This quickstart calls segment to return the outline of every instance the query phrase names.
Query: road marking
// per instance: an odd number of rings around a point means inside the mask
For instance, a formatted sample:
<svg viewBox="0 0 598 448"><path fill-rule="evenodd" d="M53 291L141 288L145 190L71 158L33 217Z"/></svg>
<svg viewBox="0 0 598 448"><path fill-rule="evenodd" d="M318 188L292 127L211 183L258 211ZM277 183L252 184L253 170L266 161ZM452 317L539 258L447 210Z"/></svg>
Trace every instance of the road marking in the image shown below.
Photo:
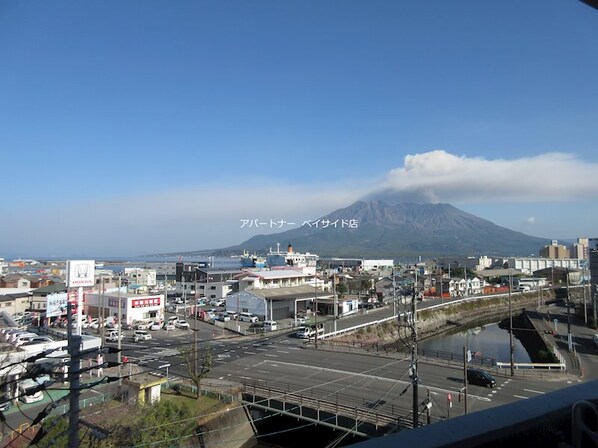
<svg viewBox="0 0 598 448"><path fill-rule="evenodd" d="M302 367L308 369L330 372L344 375L345 378L339 378L339 380L346 379L346 376L353 376L389 382L404 385L411 385L411 381L400 380L389 378L368 374L343 370L326 368L322 367L308 365L304 365L296 363L291 363L280 361L278 361L278 364L290 366ZM427 386L426 388L434 392L444 393L449 392L456 392L453 390L431 386ZM484 401L492 401L488 398L471 394L467 397ZM262 362L271 364L273 361L265 360Z"/></svg>
<svg viewBox="0 0 598 448"><path fill-rule="evenodd" d="M517 395L513 395L514 397L522 399L529 399L529 397Z"/></svg>
<svg viewBox="0 0 598 448"><path fill-rule="evenodd" d="M289 352L287 351L281 350L277 350L277 353L289 354Z"/></svg>
<svg viewBox="0 0 598 448"><path fill-rule="evenodd" d="M267 354L269 353L265 354L265 356L274 357L278 357L278 355L272 354Z"/></svg>
<svg viewBox="0 0 598 448"><path fill-rule="evenodd" d="M545 394L545 392L535 390L527 389L523 389L524 391L538 394Z"/></svg>
<svg viewBox="0 0 598 448"><path fill-rule="evenodd" d="M244 354L252 355L256 355L258 353L252 352L244 352Z"/></svg>

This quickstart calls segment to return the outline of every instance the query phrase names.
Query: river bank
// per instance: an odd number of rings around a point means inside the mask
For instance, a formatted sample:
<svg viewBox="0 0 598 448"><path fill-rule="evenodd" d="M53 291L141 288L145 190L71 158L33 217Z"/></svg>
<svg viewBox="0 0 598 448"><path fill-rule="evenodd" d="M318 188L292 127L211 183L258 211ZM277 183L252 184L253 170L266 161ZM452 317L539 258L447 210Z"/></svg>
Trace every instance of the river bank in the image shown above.
<svg viewBox="0 0 598 448"><path fill-rule="evenodd" d="M509 298L502 297L490 298L486 297L475 300L448 305L442 308L424 309L417 312L417 327L418 339L422 340L445 333L452 330L482 325L486 323L500 321L509 316ZM399 328L394 321L389 321L374 327L368 327L359 330L354 333L333 339L341 343L372 344L385 345L395 343L399 337ZM538 293L527 293L523 294L511 295L511 309L513 314L520 314L525 308L534 308L538 302ZM544 294L543 300L548 300L552 299Z"/></svg>

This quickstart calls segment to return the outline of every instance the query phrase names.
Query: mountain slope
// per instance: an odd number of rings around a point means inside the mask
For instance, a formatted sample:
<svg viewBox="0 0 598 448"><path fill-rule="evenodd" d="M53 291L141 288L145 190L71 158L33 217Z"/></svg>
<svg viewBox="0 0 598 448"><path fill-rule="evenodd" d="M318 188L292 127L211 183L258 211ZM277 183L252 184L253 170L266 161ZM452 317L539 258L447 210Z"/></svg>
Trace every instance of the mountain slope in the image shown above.
<svg viewBox="0 0 598 448"><path fill-rule="evenodd" d="M321 218L317 226L306 226L271 235L257 235L237 246L226 248L223 252L255 251L263 253L280 243L283 248L290 242L297 250L317 253L321 256L362 257L383 257L394 258L408 256L434 256L464 254L470 255L481 254L500 256L537 254L540 248L546 244L547 240L512 231L460 210L448 204L425 204L401 203L392 205L376 200L368 202L359 201L345 208L337 210ZM358 228L348 228L350 220L357 220ZM331 224L323 229L322 220L336 223L336 227Z"/></svg>

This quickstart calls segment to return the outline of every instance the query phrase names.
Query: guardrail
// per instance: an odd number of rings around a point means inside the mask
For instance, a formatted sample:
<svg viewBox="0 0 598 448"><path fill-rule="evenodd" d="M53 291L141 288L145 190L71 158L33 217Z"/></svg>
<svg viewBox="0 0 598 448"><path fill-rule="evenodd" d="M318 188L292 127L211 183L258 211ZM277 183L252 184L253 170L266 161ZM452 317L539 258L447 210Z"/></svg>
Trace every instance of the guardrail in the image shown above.
<svg viewBox="0 0 598 448"><path fill-rule="evenodd" d="M554 369L561 370L565 370L566 366L564 364L556 363L513 363L514 369L546 369L550 370ZM508 362L497 362L496 365L497 368L502 369L510 368L511 364Z"/></svg>
<svg viewBox="0 0 598 448"><path fill-rule="evenodd" d="M394 315L389 317L373 321L368 322L361 324L345 329L343 329L323 334L318 336L318 339L323 339L353 332L363 328L396 319L398 315Z"/></svg>
<svg viewBox="0 0 598 448"><path fill-rule="evenodd" d="M366 403L356 403L352 400L335 393L335 400L330 400L319 398L312 391L302 392L293 392L283 388L275 388L269 385L253 382L250 384L244 383L242 393L251 397L243 402L265 410L269 410L325 424L329 426L349 431L362 436L370 436L359 429L364 422L372 425L376 431L381 427L390 433L401 428L412 428L412 420L397 414L399 412L409 414L410 409L402 408L382 401ZM343 417L352 422L349 426L341 424L339 417Z"/></svg>

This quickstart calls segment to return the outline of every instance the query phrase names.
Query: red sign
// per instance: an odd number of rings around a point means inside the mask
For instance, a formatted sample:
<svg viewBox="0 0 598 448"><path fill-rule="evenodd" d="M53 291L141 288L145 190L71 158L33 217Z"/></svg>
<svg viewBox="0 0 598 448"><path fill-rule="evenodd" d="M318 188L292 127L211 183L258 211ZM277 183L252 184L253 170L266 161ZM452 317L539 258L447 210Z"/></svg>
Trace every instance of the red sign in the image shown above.
<svg viewBox="0 0 598 448"><path fill-rule="evenodd" d="M447 396L448 401L452 401L452 397L451 393L448 393Z"/></svg>
<svg viewBox="0 0 598 448"><path fill-rule="evenodd" d="M160 306L161 302L161 301L160 297L149 297L151 298L137 299L133 299L132 302L132 308L136 308L151 307Z"/></svg>

